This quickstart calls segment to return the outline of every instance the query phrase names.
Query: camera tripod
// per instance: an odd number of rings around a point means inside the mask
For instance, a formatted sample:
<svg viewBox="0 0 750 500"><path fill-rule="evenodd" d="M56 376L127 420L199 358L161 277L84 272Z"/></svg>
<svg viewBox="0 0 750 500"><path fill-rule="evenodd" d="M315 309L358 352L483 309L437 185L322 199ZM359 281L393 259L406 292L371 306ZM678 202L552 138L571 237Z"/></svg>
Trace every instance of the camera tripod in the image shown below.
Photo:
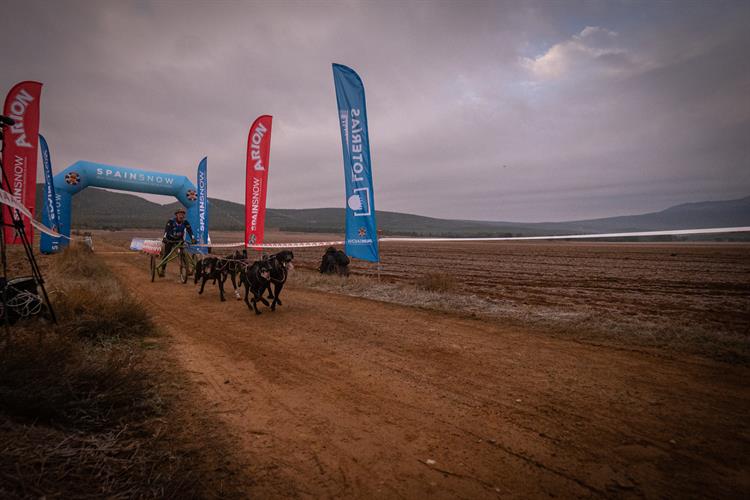
<svg viewBox="0 0 750 500"><path fill-rule="evenodd" d="M31 269L32 277L36 285L41 291L42 298L53 323L57 323L56 317L48 296L41 271L34 255L32 246L26 233L22 216L18 209L14 209L10 207L0 206L0 259L2 270L3 287L2 292L2 312L6 328L10 323L10 310L8 300L9 290L7 268L7 243L5 239L5 227L13 227L24 248L25 253ZM10 182L4 167L4 134L6 126L15 124L12 119L2 116L0 123L0 175L2 175L2 183L0 189L11 192ZM6 222L6 217L10 214L11 221Z"/></svg>

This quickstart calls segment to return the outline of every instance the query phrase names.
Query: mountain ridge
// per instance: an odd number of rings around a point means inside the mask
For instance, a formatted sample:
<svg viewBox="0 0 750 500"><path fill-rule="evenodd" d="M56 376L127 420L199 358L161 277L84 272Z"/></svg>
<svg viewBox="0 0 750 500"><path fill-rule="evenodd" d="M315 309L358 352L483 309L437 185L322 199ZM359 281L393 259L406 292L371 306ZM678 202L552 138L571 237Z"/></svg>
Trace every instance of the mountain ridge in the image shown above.
<svg viewBox="0 0 750 500"><path fill-rule="evenodd" d="M641 214L558 222L522 222L446 219L396 212L376 211L379 228L387 235L469 237L550 235L686 229L714 227L750 226L750 196L733 200L692 202L676 205L660 211ZM160 228L178 205L177 201L164 205L149 201L131 194L90 188L73 197L73 227L84 229ZM341 233L344 229L345 215L343 208L279 209L268 208L266 215L266 226L284 231L321 232ZM242 204L209 197L209 223L212 230L239 230L243 228L244 208ZM43 207L43 184L37 184L37 207Z"/></svg>

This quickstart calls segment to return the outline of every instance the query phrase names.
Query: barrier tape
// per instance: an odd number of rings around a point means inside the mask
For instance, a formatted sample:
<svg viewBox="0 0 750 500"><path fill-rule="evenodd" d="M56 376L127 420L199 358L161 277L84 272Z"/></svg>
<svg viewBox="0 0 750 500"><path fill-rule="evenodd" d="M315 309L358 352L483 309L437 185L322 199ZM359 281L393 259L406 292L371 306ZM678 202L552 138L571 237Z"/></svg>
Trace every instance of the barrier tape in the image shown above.
<svg viewBox="0 0 750 500"><path fill-rule="evenodd" d="M315 247L339 245L344 245L344 240L339 241L311 242L275 243L267 243L258 245L254 245L250 248L257 249L295 248ZM157 246L161 248L162 241L155 239L133 238L130 246L131 250L151 253L151 249ZM229 248L245 247L243 242L236 243L223 243L201 244L190 245L192 247Z"/></svg>
<svg viewBox="0 0 750 500"><path fill-rule="evenodd" d="M384 237L379 239L380 242L470 242L493 241L518 241L543 240L612 238L648 236L683 235L750 232L750 226L694 229L654 231L565 235L503 237L431 238ZM15 209L30 220L31 225L41 232L57 238L73 239L54 230L35 220L30 211L7 191L0 190L0 203ZM341 241L309 242L267 243L251 246L254 249L295 248L310 248L345 244ZM142 251L149 253L159 253L161 249L161 240L134 238L131 243L131 250ZM235 243L207 244L192 245L196 247L227 248L244 247L244 241Z"/></svg>
<svg viewBox="0 0 750 500"><path fill-rule="evenodd" d="M680 235L708 234L750 232L750 226L734 227L654 231L567 235L528 236L510 237L425 238L389 237L380 238L379 242L457 242L512 241L579 239L613 238L626 237L651 236ZM339 245L343 245L346 241L339 241L300 242L280 243L267 243L251 246L255 249L300 248L308 248ZM161 248L161 240L148 240L140 238L134 238L131 244L131 250L150 252L144 249L144 246L153 245ZM192 245L193 246L217 248L232 248L245 246L243 242L231 243Z"/></svg>
<svg viewBox="0 0 750 500"><path fill-rule="evenodd" d="M618 238L623 237L652 236L677 235L708 234L746 232L750 232L750 226L735 227L675 230L653 231L610 233L567 235L503 237L459 238L416 238L388 237L380 238L380 242L459 242L482 241L545 240L570 239Z"/></svg>
<svg viewBox="0 0 750 500"><path fill-rule="evenodd" d="M342 245L346 242L342 241L301 242L283 243L273 243L255 244L248 248L257 249L293 248L317 247L338 245ZM199 245L191 245L195 246L217 248L228 248L243 247L246 245L242 242L236 243L211 244Z"/></svg>
<svg viewBox="0 0 750 500"><path fill-rule="evenodd" d="M6 205L19 211L24 216L28 218L32 226L41 232L57 238L64 237L62 238L72 239L54 230L35 220L31 213L22 203L17 200L8 192L4 190L0 190L0 203Z"/></svg>

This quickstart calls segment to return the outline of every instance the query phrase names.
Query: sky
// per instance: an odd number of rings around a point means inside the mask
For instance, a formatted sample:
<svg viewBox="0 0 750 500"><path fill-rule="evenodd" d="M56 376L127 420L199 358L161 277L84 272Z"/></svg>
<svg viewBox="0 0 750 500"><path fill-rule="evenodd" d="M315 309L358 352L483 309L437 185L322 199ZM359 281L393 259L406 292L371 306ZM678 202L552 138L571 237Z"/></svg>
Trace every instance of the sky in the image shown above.
<svg viewBox="0 0 750 500"><path fill-rule="evenodd" d="M366 90L376 209L446 218L535 222L583 219L656 211L680 203L750 196L750 1L388 1L67 1L0 0L0 94L22 80L42 81L41 132L49 142L55 173L80 160L194 176L200 158L208 156L209 196L243 203L248 126L261 114L274 115L267 205L272 208L343 207L345 202L342 154L331 63L345 64L359 72Z"/></svg>

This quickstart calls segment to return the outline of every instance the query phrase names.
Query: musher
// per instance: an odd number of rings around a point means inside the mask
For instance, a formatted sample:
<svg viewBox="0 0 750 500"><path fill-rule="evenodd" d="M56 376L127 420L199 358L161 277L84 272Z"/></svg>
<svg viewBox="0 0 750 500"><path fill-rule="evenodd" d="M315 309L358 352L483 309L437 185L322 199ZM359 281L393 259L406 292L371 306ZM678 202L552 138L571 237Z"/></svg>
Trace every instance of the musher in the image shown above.
<svg viewBox="0 0 750 500"><path fill-rule="evenodd" d="M175 212L175 217L169 220L166 225L164 235L162 240L164 244L160 258L163 261L166 256L171 252L176 245L183 241L186 230L190 237L190 242L194 244L196 242L191 225L185 218L186 212L184 208L180 207ZM159 276L164 278L167 263L165 262L158 270Z"/></svg>

